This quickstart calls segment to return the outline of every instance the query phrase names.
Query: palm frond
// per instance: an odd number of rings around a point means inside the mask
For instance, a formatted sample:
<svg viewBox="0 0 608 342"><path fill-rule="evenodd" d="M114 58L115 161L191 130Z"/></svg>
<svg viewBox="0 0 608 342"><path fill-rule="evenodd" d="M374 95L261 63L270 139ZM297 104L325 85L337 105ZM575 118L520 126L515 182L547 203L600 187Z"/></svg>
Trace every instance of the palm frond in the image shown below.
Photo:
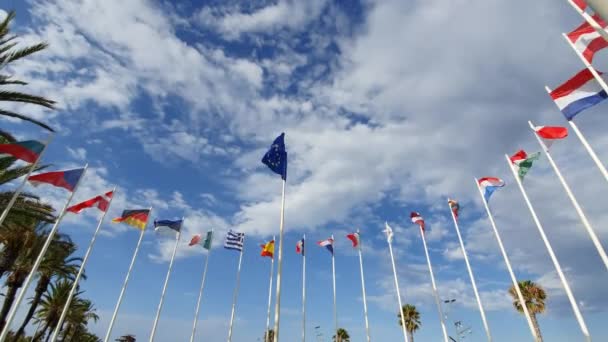
<svg viewBox="0 0 608 342"><path fill-rule="evenodd" d="M55 132L55 130L46 124L42 122L35 119L33 119L24 115L9 111L2 109L0 109L0 115L8 116L9 117L16 118L21 120L30 122L52 132Z"/></svg>
<svg viewBox="0 0 608 342"><path fill-rule="evenodd" d="M50 109L54 109L55 101L49 100L45 98L40 96L32 95L14 91L0 91L0 101L4 101L19 102L38 105L43 106Z"/></svg>
<svg viewBox="0 0 608 342"><path fill-rule="evenodd" d="M40 51L48 47L48 43L43 42L30 46L26 47L4 55L5 56L0 56L0 64L5 65Z"/></svg>

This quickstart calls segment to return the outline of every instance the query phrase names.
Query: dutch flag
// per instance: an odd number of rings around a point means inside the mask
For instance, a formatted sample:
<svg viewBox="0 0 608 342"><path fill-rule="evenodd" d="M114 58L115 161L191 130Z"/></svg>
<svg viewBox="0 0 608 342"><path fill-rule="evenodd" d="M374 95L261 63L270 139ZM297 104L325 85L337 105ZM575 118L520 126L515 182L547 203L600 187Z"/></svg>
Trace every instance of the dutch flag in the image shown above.
<svg viewBox="0 0 608 342"><path fill-rule="evenodd" d="M567 120L572 120L576 115L582 111L599 103L608 97L606 93L588 69L584 69L572 78L561 85L557 88L550 92L550 95Z"/></svg>

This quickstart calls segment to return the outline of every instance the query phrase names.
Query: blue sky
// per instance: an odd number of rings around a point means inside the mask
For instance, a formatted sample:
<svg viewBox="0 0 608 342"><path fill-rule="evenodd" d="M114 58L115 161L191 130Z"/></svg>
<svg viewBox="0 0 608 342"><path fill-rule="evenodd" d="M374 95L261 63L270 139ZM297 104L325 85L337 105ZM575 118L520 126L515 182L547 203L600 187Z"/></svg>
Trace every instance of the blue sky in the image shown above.
<svg viewBox="0 0 608 342"><path fill-rule="evenodd" d="M59 101L56 112L21 106L14 108L51 123L59 131L44 160L59 169L89 163L91 167L75 200L86 199L118 185L118 193L109 215L114 216L125 208L153 207L153 218L187 217L157 334L157 341L182 341L189 336L204 259L202 251L186 247L190 236L213 228L218 232L211 258L197 336L210 342L226 339L238 254L220 247L224 233L231 228L247 233L234 341L246 342L262 337L265 326L269 263L259 256L259 244L278 233L281 180L259 162L272 140L284 130L289 157L281 336L300 336L301 260L295 253L295 243L304 232L312 243L335 234L339 325L349 331L354 342L365 340L358 260L344 235L361 228L372 339L376 341L398 341L402 339L396 316L397 305L386 241L381 233L385 219L396 229L395 246L402 296L421 310L422 326L415 339L425 341L442 339L420 236L409 220L409 211L419 211L427 220L429 248L441 297L458 300L449 311L449 321L461 320L474 329L469 341L484 341L484 333L446 204L448 195L461 201L461 227L496 342L530 339L524 318L513 310L506 289L511 285L472 178L498 175L509 184L492 198L492 208L518 278L540 282L548 291L547 312L538 319L548 341L570 341L582 339L572 311L539 236L504 161L503 153L539 149L527 126L527 119L546 125L566 124L544 90L545 83L553 88L583 67L559 34L577 26L582 19L563 1L400 1L232 1L84 1L4 1L4 9L17 8L15 28L25 42L48 41L48 50L13 67L12 73L30 83L29 90ZM607 292L608 275L544 157L526 179L526 187L569 279L595 340L608 336L604 322ZM174 241L147 233L114 331L116 335L132 333L142 340L148 338ZM96 305L102 318L92 329L103 337L136 242L138 230L107 223L90 259L83 288ZM602 199L607 186L574 135L553 148L554 156L603 242L608 241L608 217ZM315 325L329 338L332 325L331 259L327 251L308 243L308 335L313 341ZM608 141L602 104L576 119L603 161L608 159ZM71 234L84 252L99 214L92 211L77 217L68 217L60 230ZM22 138L44 138L46 133L26 124L2 119L2 127ZM34 191L60 207L67 193L40 187ZM607 61L603 51L596 58L597 66Z"/></svg>

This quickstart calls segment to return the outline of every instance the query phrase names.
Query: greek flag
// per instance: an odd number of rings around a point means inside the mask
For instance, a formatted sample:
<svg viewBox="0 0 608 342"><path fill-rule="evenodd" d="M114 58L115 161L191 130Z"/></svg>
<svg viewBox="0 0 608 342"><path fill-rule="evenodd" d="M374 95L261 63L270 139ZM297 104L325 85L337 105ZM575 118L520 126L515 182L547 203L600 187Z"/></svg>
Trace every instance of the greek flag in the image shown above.
<svg viewBox="0 0 608 342"><path fill-rule="evenodd" d="M224 245L224 248L229 249L240 251L242 251L244 242L244 233L240 233L230 230L227 235L226 238Z"/></svg>

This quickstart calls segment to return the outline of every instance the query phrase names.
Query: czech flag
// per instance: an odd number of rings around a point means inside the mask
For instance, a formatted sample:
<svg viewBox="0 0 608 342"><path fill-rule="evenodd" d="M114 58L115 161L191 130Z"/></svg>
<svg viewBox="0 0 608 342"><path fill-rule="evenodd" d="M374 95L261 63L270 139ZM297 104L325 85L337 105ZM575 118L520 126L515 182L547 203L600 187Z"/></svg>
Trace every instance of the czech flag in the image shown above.
<svg viewBox="0 0 608 342"><path fill-rule="evenodd" d="M478 180L479 187L481 188L484 194L484 198L486 202L488 202L491 196L496 189L500 188L505 186L505 182L502 179L494 177L483 177Z"/></svg>
<svg viewBox="0 0 608 342"><path fill-rule="evenodd" d="M605 100L608 96L601 86L588 69L584 69L573 77L549 93L550 95L567 120L571 120L580 112ZM601 75L603 73L597 72Z"/></svg>
<svg viewBox="0 0 608 342"><path fill-rule="evenodd" d="M351 241L354 248L358 248L360 244L360 237L359 233L355 233L357 232L350 234L347 235L347 238Z"/></svg>
<svg viewBox="0 0 608 342"><path fill-rule="evenodd" d="M332 238L328 238L328 239L321 241L320 240L317 244L322 247L325 247L332 255L334 254L333 245L334 239Z"/></svg>
<svg viewBox="0 0 608 342"><path fill-rule="evenodd" d="M44 148L44 144L33 140L28 140L30 141L25 141L8 144L0 144L0 157L13 157L24 161L30 163L34 163L38 158L40 154Z"/></svg>
<svg viewBox="0 0 608 342"><path fill-rule="evenodd" d="M70 170L50 172L34 175L29 177L28 180L32 185L37 186L41 184L49 184L66 189L70 191L73 191L84 172L84 168Z"/></svg>
<svg viewBox="0 0 608 342"><path fill-rule="evenodd" d="M261 245L262 250L260 255L263 257L268 257L272 259L274 255L274 250L275 242L273 239L265 244Z"/></svg>

